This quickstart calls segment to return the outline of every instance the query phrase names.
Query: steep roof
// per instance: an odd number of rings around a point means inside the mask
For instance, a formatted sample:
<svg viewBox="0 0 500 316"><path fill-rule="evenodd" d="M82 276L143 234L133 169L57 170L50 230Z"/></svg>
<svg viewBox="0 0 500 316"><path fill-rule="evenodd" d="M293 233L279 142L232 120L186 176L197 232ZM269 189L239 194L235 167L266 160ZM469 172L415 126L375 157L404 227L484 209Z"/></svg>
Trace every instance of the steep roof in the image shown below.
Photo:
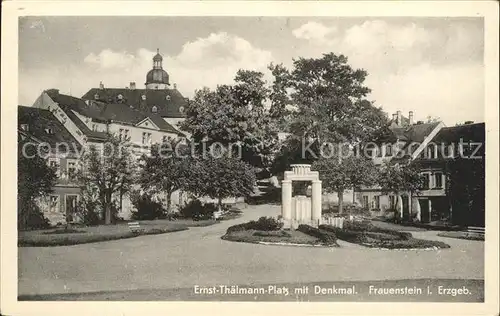
<svg viewBox="0 0 500 316"><path fill-rule="evenodd" d="M168 123L160 116L157 114L148 115L124 103L107 103L89 100L85 100L65 95L52 91L48 91L50 97L62 107L68 110L72 110L82 115L89 117L98 121L112 121L131 125L135 125L148 117L155 123L161 131L178 134L180 134L178 130ZM66 111L68 115L72 114L71 119L80 122L76 125L81 129L85 129L84 133L87 135L94 134L105 137L107 133L92 131L71 111Z"/></svg>
<svg viewBox="0 0 500 316"><path fill-rule="evenodd" d="M157 114L163 117L174 118L181 118L185 117L184 110L187 106L188 102L177 89L169 89L161 90L148 89L106 88L92 88L82 96L82 99L99 101L106 103L123 103L133 107L138 110L148 115L151 114ZM157 112L152 111L154 106L156 106Z"/></svg>
<svg viewBox="0 0 500 316"><path fill-rule="evenodd" d="M485 123L473 123L471 124L467 124L450 127L444 127L441 129L433 140L434 142L453 143L458 143L461 139L465 142L485 142Z"/></svg>
<svg viewBox="0 0 500 316"><path fill-rule="evenodd" d="M66 114L75 124L90 140L94 140L101 141L106 140L108 136L105 132L101 132L90 130L85 123L81 121L79 117L72 112L73 110L86 116L93 117L90 115L95 115L96 111L95 109L88 109L88 112L85 110L86 104L84 100L74 97L62 94L60 94L58 90L52 89L45 91L50 98L60 106L60 107Z"/></svg>
<svg viewBox="0 0 500 316"><path fill-rule="evenodd" d="M426 138L437 126L441 122L431 122L433 123L414 124L409 126L403 127L390 127L390 129L396 138L403 141L412 142L423 142Z"/></svg>
<svg viewBox="0 0 500 316"><path fill-rule="evenodd" d="M79 150L81 147L79 143L57 119L49 110L38 108L24 106L18 105L18 128L22 133L43 143L48 143L53 148L55 148L57 144L65 143L69 145L69 150L74 152L75 148ZM27 129L22 125L27 124Z"/></svg>

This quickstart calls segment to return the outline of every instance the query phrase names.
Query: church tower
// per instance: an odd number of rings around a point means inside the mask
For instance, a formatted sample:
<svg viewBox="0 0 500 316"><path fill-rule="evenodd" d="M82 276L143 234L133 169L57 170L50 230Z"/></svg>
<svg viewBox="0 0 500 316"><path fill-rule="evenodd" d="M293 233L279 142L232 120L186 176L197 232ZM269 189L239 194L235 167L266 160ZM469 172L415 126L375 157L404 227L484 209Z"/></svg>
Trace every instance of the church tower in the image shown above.
<svg viewBox="0 0 500 316"><path fill-rule="evenodd" d="M164 70L162 66L163 58L160 54L157 48L157 54L153 58L153 69L148 72L146 78L146 89L159 90L164 90L169 88L169 77L168 73Z"/></svg>

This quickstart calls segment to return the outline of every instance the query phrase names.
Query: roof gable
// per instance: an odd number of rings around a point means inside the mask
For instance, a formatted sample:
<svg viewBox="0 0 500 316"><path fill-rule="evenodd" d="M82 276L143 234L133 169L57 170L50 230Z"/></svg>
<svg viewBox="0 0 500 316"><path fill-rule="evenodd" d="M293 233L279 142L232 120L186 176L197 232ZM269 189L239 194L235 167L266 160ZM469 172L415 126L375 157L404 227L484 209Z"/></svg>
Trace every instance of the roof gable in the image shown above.
<svg viewBox="0 0 500 316"><path fill-rule="evenodd" d="M58 145L67 144L70 150L79 149L80 145L79 143L49 110L39 108L22 106L18 106L18 129L20 133L40 143L47 143L54 148ZM27 126L27 130L21 128L25 123Z"/></svg>
<svg viewBox="0 0 500 316"><path fill-rule="evenodd" d="M136 124L137 127L139 127L153 129L159 130L160 128L150 119L152 118L146 117L141 121Z"/></svg>

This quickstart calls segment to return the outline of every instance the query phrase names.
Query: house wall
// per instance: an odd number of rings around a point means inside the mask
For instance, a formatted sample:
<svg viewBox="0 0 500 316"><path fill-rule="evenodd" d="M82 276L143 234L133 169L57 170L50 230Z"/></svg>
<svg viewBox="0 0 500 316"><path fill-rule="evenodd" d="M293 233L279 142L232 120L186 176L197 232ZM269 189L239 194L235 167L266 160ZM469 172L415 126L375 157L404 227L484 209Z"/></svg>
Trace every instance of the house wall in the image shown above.
<svg viewBox="0 0 500 316"><path fill-rule="evenodd" d="M80 199L80 188L73 186L58 186L56 185L53 192L49 195L45 197L38 199L37 203L44 215L49 221L50 225L65 224L66 222L66 195L77 195L77 201L81 200ZM53 202L55 197L58 201L54 204L50 203Z"/></svg>

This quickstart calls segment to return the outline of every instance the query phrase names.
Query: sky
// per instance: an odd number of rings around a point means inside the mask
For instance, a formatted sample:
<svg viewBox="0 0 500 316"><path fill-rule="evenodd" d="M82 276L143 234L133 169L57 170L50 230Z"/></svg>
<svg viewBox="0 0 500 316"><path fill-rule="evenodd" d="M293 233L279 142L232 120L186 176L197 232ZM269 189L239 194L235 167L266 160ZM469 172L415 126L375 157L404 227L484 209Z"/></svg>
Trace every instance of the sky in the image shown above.
<svg viewBox="0 0 500 316"><path fill-rule="evenodd" d="M185 97L192 97L196 89L205 87L213 88L220 84L231 83L238 69L258 70L265 73L267 80L273 80L266 67L271 63L292 67L293 59L299 57L314 58L326 53L344 54L353 67L365 69L369 74L365 83L372 91L368 97L390 115L400 109L404 115L414 110L416 120L426 120L429 116L442 119L448 127L466 121L484 122L484 27L482 18L452 18L304 17L87 17L22 17L19 21L19 105L31 105L43 90L55 88L64 93L79 97L91 88L98 87L101 81L105 87L125 87L135 81L138 88L143 88L146 74L152 67L152 57L158 48L164 57L163 68L170 74L170 80Z"/></svg>

